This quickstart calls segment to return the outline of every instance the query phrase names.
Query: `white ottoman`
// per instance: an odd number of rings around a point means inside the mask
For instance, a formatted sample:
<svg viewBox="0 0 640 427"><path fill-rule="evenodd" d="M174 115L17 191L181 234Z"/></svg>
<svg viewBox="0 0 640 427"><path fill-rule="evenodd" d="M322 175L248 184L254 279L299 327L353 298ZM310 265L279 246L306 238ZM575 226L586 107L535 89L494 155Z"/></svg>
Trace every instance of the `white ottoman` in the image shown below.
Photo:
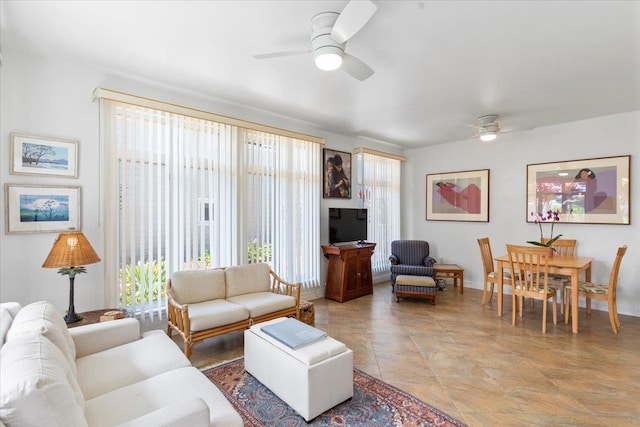
<svg viewBox="0 0 640 427"><path fill-rule="evenodd" d="M253 325L244 334L244 356L245 370L252 375L292 408L307 421L312 419L340 403L353 397L353 352L342 343L330 337L309 345L294 350L259 330L262 326L283 321L285 317Z"/></svg>

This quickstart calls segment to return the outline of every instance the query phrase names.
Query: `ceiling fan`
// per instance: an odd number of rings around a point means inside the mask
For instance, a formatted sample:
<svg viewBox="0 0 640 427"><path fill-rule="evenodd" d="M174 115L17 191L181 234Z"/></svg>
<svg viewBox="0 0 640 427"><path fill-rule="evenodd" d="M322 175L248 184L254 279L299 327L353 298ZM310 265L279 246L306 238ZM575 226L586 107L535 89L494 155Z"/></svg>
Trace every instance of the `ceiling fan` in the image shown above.
<svg viewBox="0 0 640 427"><path fill-rule="evenodd" d="M499 117L497 114L491 114L478 117L478 125L474 125L468 124L464 125L470 127L477 128L477 133L469 138L479 138L482 142L487 142L495 140L497 136L501 129L497 121Z"/></svg>
<svg viewBox="0 0 640 427"><path fill-rule="evenodd" d="M312 30L311 39L312 49L300 51L285 51L254 55L255 59L263 59L312 53L317 67L322 70L329 71L341 68L356 79L362 81L372 76L374 72L369 66L357 58L345 52L346 42L363 28L376 11L378 7L369 0L351 0L340 13L336 12L323 12L316 15L311 19L311 26Z"/></svg>

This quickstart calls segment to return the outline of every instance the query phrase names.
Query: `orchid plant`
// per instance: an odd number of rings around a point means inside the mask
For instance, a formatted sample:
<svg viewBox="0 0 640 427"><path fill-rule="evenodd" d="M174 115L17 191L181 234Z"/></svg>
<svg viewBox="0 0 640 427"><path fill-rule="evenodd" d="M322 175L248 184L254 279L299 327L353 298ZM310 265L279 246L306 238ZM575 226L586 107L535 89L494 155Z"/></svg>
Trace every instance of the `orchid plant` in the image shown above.
<svg viewBox="0 0 640 427"><path fill-rule="evenodd" d="M540 231L540 241L527 241L527 243L538 246L547 247L551 247L554 242L560 238L563 234L560 234L554 237L553 234L554 226L556 221L559 221L559 210L548 210L546 214L539 212L537 213L531 212L531 216L533 216L536 218L534 222L539 225ZM544 241L542 223L547 223L549 222L551 223L551 228L550 237L545 243Z"/></svg>

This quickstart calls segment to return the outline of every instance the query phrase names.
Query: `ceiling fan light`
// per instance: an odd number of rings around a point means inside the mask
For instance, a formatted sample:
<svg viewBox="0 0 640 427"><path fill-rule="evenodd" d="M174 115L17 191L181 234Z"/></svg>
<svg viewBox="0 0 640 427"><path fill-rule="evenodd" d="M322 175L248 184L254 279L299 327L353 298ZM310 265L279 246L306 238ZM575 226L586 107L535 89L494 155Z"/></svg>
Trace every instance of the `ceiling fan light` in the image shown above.
<svg viewBox="0 0 640 427"><path fill-rule="evenodd" d="M481 141L485 142L489 142L495 140L497 136L496 132L492 130L486 130L480 132L480 137Z"/></svg>
<svg viewBox="0 0 640 427"><path fill-rule="evenodd" d="M332 71L337 69L341 67L342 61L343 50L332 46L327 46L318 49L314 51L314 55L316 66L321 70L328 71Z"/></svg>

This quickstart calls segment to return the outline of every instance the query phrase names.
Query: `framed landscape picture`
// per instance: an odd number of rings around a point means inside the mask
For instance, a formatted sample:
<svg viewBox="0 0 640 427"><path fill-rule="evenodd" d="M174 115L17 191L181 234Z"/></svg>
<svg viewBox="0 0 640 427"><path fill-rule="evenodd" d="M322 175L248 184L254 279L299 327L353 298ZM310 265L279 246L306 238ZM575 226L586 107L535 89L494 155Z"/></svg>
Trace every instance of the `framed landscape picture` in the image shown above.
<svg viewBox="0 0 640 427"><path fill-rule="evenodd" d="M454 221L489 222L489 169L431 174L426 175L426 220Z"/></svg>
<svg viewBox="0 0 640 427"><path fill-rule="evenodd" d="M10 173L17 175L29 175L52 176L74 178L78 178L78 142L66 140L39 137L23 135L12 133L11 140Z"/></svg>
<svg viewBox="0 0 640 427"><path fill-rule="evenodd" d="M527 207L526 218L527 222L535 222L536 217L531 214L559 211L560 222L602 224L630 224L630 155L623 156L586 159L534 164L527 165Z"/></svg>
<svg viewBox="0 0 640 427"><path fill-rule="evenodd" d="M80 187L31 185L5 184L6 222L6 234L25 233L57 232L66 231L71 227L81 230L80 215L81 210Z"/></svg>
<svg viewBox="0 0 640 427"><path fill-rule="evenodd" d="M327 149L323 149L323 198L338 198L351 199L351 172L352 166L350 153Z"/></svg>

